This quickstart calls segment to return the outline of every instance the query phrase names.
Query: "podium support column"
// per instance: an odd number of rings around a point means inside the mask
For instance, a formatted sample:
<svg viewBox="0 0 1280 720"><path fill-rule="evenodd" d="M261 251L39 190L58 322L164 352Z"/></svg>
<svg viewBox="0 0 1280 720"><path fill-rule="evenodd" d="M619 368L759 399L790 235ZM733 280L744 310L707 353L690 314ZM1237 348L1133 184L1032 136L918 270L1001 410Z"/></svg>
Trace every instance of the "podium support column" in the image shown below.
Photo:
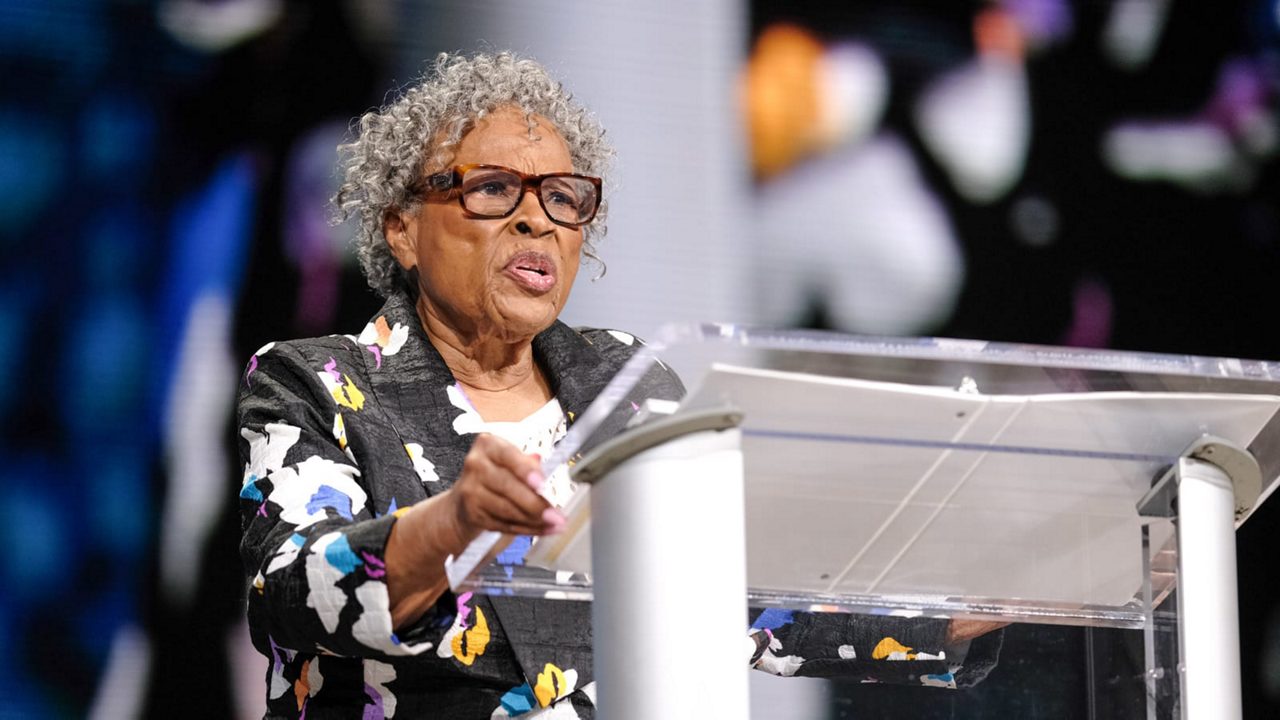
<svg viewBox="0 0 1280 720"><path fill-rule="evenodd" d="M1195 720L1210 718L1237 720L1242 717L1235 533L1236 495L1231 477L1218 465L1183 456L1179 461L1177 498L1179 635L1183 696L1183 717Z"/></svg>
<svg viewBox="0 0 1280 720"><path fill-rule="evenodd" d="M599 716L611 720L690 718L745 718L749 716L743 467L739 430L695 430L635 453L594 482L591 490L594 662Z"/></svg>

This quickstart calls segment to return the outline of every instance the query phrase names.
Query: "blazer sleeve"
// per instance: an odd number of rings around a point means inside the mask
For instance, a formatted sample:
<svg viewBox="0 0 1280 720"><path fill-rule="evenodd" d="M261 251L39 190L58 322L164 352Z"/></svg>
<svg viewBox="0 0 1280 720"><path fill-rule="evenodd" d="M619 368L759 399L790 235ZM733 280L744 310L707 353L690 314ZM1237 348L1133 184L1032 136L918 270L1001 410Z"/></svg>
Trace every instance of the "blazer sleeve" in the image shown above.
<svg viewBox="0 0 1280 720"><path fill-rule="evenodd" d="M359 411L364 394L332 357L327 366L313 367L293 343L276 343L254 355L241 381L237 410L240 455L245 465L239 503L242 531L240 550L246 576L251 579L248 591L248 616L255 644L268 655L273 646L312 653L381 658L417 654L431 648L449 624L447 617L434 624L429 616L415 626L414 641L405 641L393 632L385 570L385 546L396 515L374 515L361 471L346 445L341 412ZM421 632L432 625L443 625L439 632Z"/></svg>
<svg viewBox="0 0 1280 720"><path fill-rule="evenodd" d="M752 624L749 632L752 667L776 675L838 678L866 682L888 682L952 688L971 686L983 679L996 663L1003 631L995 631L958 647L945 647L944 642L949 621L945 619L835 613L815 613L772 608L752 611Z"/></svg>

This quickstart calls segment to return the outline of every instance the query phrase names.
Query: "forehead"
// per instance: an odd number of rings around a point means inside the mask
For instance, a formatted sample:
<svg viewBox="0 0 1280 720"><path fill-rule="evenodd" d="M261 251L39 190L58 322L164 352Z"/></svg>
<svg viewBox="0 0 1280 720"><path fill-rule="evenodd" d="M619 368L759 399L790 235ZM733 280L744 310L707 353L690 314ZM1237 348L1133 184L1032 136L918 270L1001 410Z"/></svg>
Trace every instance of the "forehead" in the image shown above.
<svg viewBox="0 0 1280 720"><path fill-rule="evenodd" d="M502 165L530 173L564 172L572 171L572 161L567 143L545 117L534 115L527 119L523 112L514 108L502 108L478 120L473 128L464 135L454 151L453 164L477 163Z"/></svg>

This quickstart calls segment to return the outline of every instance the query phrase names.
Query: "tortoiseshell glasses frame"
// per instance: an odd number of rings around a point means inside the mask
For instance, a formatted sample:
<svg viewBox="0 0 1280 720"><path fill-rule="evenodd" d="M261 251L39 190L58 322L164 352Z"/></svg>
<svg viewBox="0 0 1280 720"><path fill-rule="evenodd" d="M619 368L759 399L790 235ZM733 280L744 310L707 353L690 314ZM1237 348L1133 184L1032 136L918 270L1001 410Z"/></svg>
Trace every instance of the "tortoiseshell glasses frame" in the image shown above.
<svg viewBox="0 0 1280 720"><path fill-rule="evenodd" d="M533 191L547 217L558 225L578 229L592 221L601 205L602 182L600 178L572 173L527 174L504 166L484 164L462 164L428 176L422 184L418 194L458 191L459 202L468 216L488 219L508 217L513 213L526 192Z"/></svg>

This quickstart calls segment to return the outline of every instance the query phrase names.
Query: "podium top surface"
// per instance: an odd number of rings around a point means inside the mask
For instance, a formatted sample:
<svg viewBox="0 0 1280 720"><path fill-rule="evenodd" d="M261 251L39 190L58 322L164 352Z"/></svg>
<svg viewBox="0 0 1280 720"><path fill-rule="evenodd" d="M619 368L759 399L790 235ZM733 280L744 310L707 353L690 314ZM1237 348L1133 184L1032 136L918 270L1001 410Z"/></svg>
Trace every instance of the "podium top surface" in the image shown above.
<svg viewBox="0 0 1280 720"><path fill-rule="evenodd" d="M1003 343L966 339L869 336L805 330L773 330L722 324L675 324L664 326L617 376L549 460L553 466L579 456L605 438L596 430L612 426L604 420L634 413L635 389L656 364L671 368L687 386L689 399L697 396L714 366L732 366L808 376L825 383L855 380L887 383L960 396L1061 396L1106 393L1280 396L1280 362L1261 360ZM1276 487L1280 474L1280 418L1274 419L1241 443L1254 455L1262 469L1264 498ZM1180 438L1174 455L1196 438ZM1204 433L1212 435L1212 423L1199 423Z"/></svg>
<svg viewBox="0 0 1280 720"><path fill-rule="evenodd" d="M729 348L761 348L811 359L826 355L873 361L878 365L902 361L897 373L907 382L913 377L924 385L932 376L926 372L912 372L912 361L934 362L956 367L1018 366L1025 371L1041 370L1047 375L1035 391L1068 390L1052 379L1052 370L1074 370L1123 375L1180 377L1257 382L1260 387L1280 388L1280 362L1245 359L1007 343L968 339L855 335L824 331L800 330L774 330L723 324L673 324L662 327L650 346L658 352L679 352L681 348L710 348L712 353ZM1073 388L1077 390L1116 389L1107 387Z"/></svg>
<svg viewBox="0 0 1280 720"><path fill-rule="evenodd" d="M921 605L951 608L979 604L1066 609L1069 616L1130 617L1146 574L1142 535L1154 554L1172 544L1172 526L1138 517L1136 505L1155 477L1197 438L1213 434L1252 452L1262 470L1262 501L1277 487L1280 463L1280 362L1050 347L934 338L883 338L808 331L770 331L727 325L667 326L624 367L543 463L548 475L588 459L593 448L658 414L726 406L741 411L747 499L748 581L756 601L865 607L868 597L935 598ZM498 562L473 574L469 583L478 588L582 598L590 596L589 491L580 487L568 504L571 532L553 542L517 540ZM680 404L645 402L674 372L688 389Z"/></svg>

